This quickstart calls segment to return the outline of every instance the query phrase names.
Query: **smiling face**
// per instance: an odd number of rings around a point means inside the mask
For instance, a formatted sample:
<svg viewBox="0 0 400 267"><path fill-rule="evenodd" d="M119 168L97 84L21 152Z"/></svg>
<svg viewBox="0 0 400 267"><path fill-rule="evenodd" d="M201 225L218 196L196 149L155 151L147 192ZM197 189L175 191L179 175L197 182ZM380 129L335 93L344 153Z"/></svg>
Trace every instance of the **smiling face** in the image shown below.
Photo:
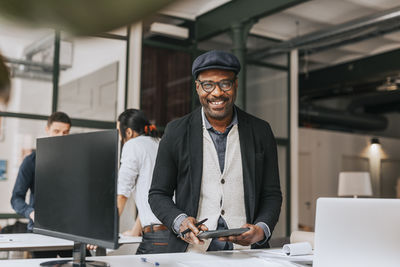
<svg viewBox="0 0 400 267"><path fill-rule="evenodd" d="M220 120L218 121L225 120L231 118L233 111L233 107L236 97L237 87L238 83L234 72L225 70L217 69L209 69L201 72L198 76L196 83L196 90L198 94L200 102L203 108L206 115L209 119ZM212 92L208 93L203 90L200 82L210 81L213 82L220 82L225 80L234 81L232 88L228 91L223 91L217 84Z"/></svg>

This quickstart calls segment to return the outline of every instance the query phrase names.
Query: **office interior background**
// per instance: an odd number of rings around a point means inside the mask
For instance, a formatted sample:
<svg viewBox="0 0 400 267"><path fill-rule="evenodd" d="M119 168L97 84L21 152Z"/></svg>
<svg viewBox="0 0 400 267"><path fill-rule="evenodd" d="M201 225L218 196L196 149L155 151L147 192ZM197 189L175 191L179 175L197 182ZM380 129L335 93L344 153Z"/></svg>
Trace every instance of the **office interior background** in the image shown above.
<svg viewBox="0 0 400 267"><path fill-rule="evenodd" d="M17 219L9 203L20 163L35 148L36 138L44 136L47 116L57 110L64 111L73 118L72 134L114 128L117 116L126 108L141 108L162 131L169 121L187 114L199 105L191 72L191 64L194 58L203 52L214 49L232 51L244 63L239 78L238 106L270 123L277 140L281 183L284 200L279 223L273 234L274 238L287 237L293 229L314 230L316 198L321 197L336 197L338 193L338 176L341 171L365 171L370 173L374 197L400 198L398 182L400 175L400 88L400 3L395 0L317 0L305 1L295 0L273 1L241 0L178 0L144 20L109 32L86 36L78 36L48 28L38 28L12 22L0 17L0 50L10 68L12 76L12 95L9 105L0 112L0 226L11 224ZM123 217L121 221L121 231L128 229L135 219ZM371 139L378 139L379 144L372 144Z"/></svg>

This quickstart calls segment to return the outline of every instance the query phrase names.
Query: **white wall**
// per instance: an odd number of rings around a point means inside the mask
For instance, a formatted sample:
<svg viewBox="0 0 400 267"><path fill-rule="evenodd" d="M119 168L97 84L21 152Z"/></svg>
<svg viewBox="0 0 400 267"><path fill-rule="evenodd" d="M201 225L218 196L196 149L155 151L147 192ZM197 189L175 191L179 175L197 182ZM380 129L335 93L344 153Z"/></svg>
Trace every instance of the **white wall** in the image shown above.
<svg viewBox="0 0 400 267"><path fill-rule="evenodd" d="M299 223L308 226L314 226L315 208L315 202L318 197L337 197L338 177L340 171L361 171L361 168L369 168L373 184L374 197L379 197L381 193L380 188L382 182L381 177L382 173L381 166L381 160L400 163L400 139L379 137L381 144L381 149L374 148L370 143L372 136L303 128L300 128L299 133L299 189ZM307 210L305 202L310 202L310 209Z"/></svg>

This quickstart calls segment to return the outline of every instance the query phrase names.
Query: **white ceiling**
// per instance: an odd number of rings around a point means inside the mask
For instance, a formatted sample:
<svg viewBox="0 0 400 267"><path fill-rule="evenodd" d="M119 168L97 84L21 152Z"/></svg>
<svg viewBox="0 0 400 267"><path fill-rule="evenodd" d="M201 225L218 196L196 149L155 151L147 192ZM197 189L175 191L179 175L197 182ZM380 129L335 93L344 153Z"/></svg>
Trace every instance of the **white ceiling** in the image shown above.
<svg viewBox="0 0 400 267"><path fill-rule="evenodd" d="M336 25L379 12L385 10L400 6L400 0L310 0L267 17L261 19L251 28L251 33L280 40L288 40L306 34L325 29L330 26ZM307 66L309 70L340 63L400 48L400 32L393 33L346 45L317 53L307 56ZM215 8L230 2L230 0L178 0L160 12L163 14L190 20L194 20L199 16ZM48 33L48 30L18 29L18 27L13 27L8 23L0 20L0 36L18 39L23 42L30 42Z"/></svg>
<svg viewBox="0 0 400 267"><path fill-rule="evenodd" d="M273 15L262 19L251 29L252 33L281 40L287 40L323 29L330 26L337 25L382 11L400 6L400 0L312 0L295 6ZM346 45L307 56L309 69L313 69L336 64L380 53L391 50L400 48L400 32L395 32L382 36L373 38L359 42Z"/></svg>
<svg viewBox="0 0 400 267"><path fill-rule="evenodd" d="M400 6L400 0L311 0L292 7L270 16L261 19L251 28L251 33L280 40L288 40L303 35L318 31L331 26L340 24L385 10ZM355 43L346 45L317 53L307 56L307 65L310 70L316 68L337 64L391 50L400 48L400 33L396 32ZM161 13L191 20L195 20L200 15L204 13L228 2L228 0L180 0L163 10Z"/></svg>
<svg viewBox="0 0 400 267"><path fill-rule="evenodd" d="M226 3L232 0L179 0L174 2L166 8L161 11L160 13L167 15L178 17L190 20L195 20L199 16Z"/></svg>

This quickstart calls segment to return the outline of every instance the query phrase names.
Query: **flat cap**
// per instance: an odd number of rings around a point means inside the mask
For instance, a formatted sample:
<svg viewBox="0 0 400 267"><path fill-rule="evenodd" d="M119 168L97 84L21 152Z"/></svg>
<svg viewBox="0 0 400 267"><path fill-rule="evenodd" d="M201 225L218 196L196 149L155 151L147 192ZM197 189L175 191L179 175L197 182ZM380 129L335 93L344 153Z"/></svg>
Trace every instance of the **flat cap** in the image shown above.
<svg viewBox="0 0 400 267"><path fill-rule="evenodd" d="M236 56L230 53L216 50L212 50L201 55L196 58L193 63L192 68L192 73L195 78L197 78L198 74L202 71L210 69L220 69L232 71L236 74L240 71L241 67L240 63Z"/></svg>

